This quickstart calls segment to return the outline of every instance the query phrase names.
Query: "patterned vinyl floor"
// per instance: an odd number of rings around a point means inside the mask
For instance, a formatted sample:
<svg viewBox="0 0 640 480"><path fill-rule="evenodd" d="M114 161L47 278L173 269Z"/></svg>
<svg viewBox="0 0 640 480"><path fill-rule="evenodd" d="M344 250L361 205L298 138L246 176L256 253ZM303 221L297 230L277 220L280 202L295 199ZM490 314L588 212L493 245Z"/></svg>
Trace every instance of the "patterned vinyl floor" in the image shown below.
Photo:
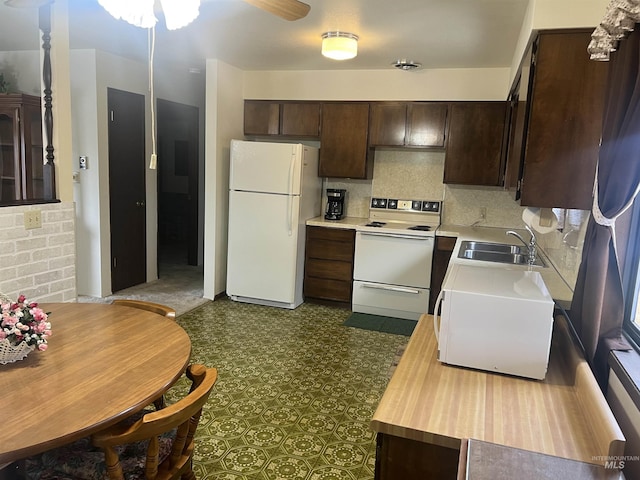
<svg viewBox="0 0 640 480"><path fill-rule="evenodd" d="M305 304L292 311L269 307L239 303L223 299L205 305L178 318L179 322L191 337L193 349L192 362L217 367L219 378L201 418L193 467L200 480L291 480L373 480L375 452L375 437L368 425L388 381L388 376L396 351L407 342L408 337L356 329L341 325L351 312L344 309ZM169 402L183 395L186 383L179 383L166 395Z"/></svg>

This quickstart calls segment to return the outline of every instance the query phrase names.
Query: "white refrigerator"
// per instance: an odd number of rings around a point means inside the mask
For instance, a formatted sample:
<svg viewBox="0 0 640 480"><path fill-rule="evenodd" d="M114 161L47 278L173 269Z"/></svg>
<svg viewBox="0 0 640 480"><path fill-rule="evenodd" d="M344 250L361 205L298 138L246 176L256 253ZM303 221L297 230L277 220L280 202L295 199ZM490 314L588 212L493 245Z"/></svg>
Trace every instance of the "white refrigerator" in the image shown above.
<svg viewBox="0 0 640 480"><path fill-rule="evenodd" d="M232 300L293 309L303 302L303 281L306 220L320 215L322 181L318 174L318 149L300 144L259 142L231 140L227 275L226 293Z"/></svg>

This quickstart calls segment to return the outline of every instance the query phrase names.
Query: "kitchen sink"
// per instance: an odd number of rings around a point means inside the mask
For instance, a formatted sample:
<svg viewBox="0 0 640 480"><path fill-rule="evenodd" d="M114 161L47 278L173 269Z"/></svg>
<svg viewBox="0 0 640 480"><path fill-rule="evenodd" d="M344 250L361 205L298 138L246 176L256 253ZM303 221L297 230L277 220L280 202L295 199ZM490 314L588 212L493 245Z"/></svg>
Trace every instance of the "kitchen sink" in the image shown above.
<svg viewBox="0 0 640 480"><path fill-rule="evenodd" d="M514 254L527 253L522 251L525 250L517 245L494 243L471 241L463 241L461 245L461 250L467 250L489 252L503 253L508 254Z"/></svg>
<svg viewBox="0 0 640 480"><path fill-rule="evenodd" d="M516 245L470 241L463 241L459 251L458 258L463 258L473 260L493 262L518 265L524 265L528 264L528 253L525 248ZM536 255L535 266L546 266L540 257Z"/></svg>

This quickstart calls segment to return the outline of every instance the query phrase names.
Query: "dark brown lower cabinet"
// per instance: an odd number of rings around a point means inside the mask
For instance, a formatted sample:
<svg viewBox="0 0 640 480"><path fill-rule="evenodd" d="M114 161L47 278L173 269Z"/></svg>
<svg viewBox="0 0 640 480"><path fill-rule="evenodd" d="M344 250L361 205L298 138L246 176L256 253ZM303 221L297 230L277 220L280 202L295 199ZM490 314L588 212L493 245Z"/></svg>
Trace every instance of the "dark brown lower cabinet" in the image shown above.
<svg viewBox="0 0 640 480"><path fill-rule="evenodd" d="M460 452L459 449L450 448L386 434L378 433L377 438L375 476L375 480L456 480Z"/></svg>
<svg viewBox="0 0 640 480"><path fill-rule="evenodd" d="M314 226L308 226L306 237L305 268L303 292L306 299L312 299L333 302L338 302L350 305L352 294L353 264L355 240L355 230Z"/></svg>
<svg viewBox="0 0 640 480"><path fill-rule="evenodd" d="M433 262L432 263L432 268L430 289L429 308L428 313L433 314L434 312L434 308L437 297L440 293L450 258L454 249L457 238L451 237L446 237L436 236L435 241Z"/></svg>

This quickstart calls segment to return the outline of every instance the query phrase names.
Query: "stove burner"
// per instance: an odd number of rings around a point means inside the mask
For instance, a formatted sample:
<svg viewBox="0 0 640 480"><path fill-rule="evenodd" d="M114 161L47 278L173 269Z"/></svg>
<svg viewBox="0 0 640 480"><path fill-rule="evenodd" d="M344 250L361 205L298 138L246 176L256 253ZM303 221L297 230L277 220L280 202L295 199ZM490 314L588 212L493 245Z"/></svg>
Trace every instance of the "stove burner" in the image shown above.
<svg viewBox="0 0 640 480"><path fill-rule="evenodd" d="M424 231L430 231L432 227L427 225L415 225L417 226L408 227L409 230Z"/></svg>
<svg viewBox="0 0 640 480"><path fill-rule="evenodd" d="M372 222L367 224L364 226L373 227L381 227L385 225L386 223L387 222L382 222L374 221Z"/></svg>

